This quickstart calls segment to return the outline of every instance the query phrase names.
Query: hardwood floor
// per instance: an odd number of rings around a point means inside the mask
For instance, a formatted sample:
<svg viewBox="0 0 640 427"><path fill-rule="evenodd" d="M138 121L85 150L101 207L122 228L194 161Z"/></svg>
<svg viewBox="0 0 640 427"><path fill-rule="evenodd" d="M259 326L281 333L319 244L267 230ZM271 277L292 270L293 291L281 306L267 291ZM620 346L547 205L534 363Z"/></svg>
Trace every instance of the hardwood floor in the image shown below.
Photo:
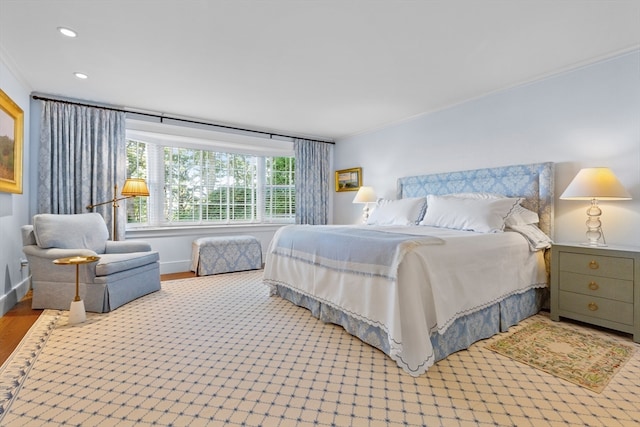
<svg viewBox="0 0 640 427"><path fill-rule="evenodd" d="M193 272L181 272L177 273L165 274L161 275L161 281L176 280L180 279L196 277L196 274Z"/></svg>
<svg viewBox="0 0 640 427"><path fill-rule="evenodd" d="M39 317L43 310L31 309L31 290L20 302L0 318L0 365L4 363L18 345L24 336ZM195 273L191 272L181 272L161 275L161 280L164 281L195 277Z"/></svg>
<svg viewBox="0 0 640 427"><path fill-rule="evenodd" d="M2 317L0 317L0 365L8 358L24 336L38 318L43 310L35 310L31 308L31 291L29 291L25 297Z"/></svg>

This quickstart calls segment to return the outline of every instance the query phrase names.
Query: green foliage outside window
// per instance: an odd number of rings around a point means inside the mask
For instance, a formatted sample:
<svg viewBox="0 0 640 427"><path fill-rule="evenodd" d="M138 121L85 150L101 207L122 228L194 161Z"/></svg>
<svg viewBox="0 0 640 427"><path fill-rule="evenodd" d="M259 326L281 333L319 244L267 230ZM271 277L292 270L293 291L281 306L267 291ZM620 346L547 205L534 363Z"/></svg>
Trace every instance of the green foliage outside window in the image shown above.
<svg viewBox="0 0 640 427"><path fill-rule="evenodd" d="M295 216L295 161L293 157L260 157L251 155L226 153L187 148L161 147L163 171L160 171L164 197L162 204L162 223L204 223L291 222ZM154 185L153 174L146 161L154 145L128 139L127 151L128 161L128 176L146 178L151 189ZM144 198L137 198L135 202L127 205L128 223L149 223L149 202ZM259 170L264 170L264 176L259 176ZM260 169L259 164L265 165Z"/></svg>

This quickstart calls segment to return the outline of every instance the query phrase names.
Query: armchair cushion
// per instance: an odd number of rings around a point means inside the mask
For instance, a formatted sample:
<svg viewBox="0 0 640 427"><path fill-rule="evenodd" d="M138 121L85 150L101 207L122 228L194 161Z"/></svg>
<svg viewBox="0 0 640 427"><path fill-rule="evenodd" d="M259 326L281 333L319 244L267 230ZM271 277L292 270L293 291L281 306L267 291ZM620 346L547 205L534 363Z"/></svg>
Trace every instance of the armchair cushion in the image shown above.
<svg viewBox="0 0 640 427"><path fill-rule="evenodd" d="M34 244L34 245L23 246L23 251L27 257L33 256L51 263L54 259L76 256L98 256L96 252L89 249L69 249L51 248L43 249Z"/></svg>
<svg viewBox="0 0 640 427"><path fill-rule="evenodd" d="M108 240L106 243L105 253L121 253L140 252L144 252L151 251L151 246L148 242L137 240L114 241Z"/></svg>
<svg viewBox="0 0 640 427"><path fill-rule="evenodd" d="M98 254L104 253L108 237L108 230L102 216L97 213L88 213L86 214L65 215L55 214L39 214L34 216L33 225L37 244L41 248L82 249L88 249L92 250Z"/></svg>
<svg viewBox="0 0 640 427"><path fill-rule="evenodd" d="M158 252L136 252L132 253L101 254L100 258L95 267L95 276L106 276L123 271L130 270L142 266L153 263L159 260L159 256Z"/></svg>

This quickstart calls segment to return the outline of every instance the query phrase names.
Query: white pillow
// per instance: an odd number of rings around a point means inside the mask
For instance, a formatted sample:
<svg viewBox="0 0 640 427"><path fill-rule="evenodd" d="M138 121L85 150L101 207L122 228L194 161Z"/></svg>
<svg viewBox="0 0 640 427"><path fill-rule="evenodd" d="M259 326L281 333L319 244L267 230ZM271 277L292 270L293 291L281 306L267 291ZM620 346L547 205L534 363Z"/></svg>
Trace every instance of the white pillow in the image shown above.
<svg viewBox="0 0 640 427"><path fill-rule="evenodd" d="M517 205L508 216L505 221L505 226L510 227L514 225L522 225L535 224L539 223L539 217L537 213L525 208L521 205ZM493 193L478 192L474 193L456 193L447 195L447 196L460 198L483 199L493 199L506 198L506 196Z"/></svg>
<svg viewBox="0 0 640 427"><path fill-rule="evenodd" d="M539 223L539 215L535 212L525 208L518 204L513 210L511 214L506 218L505 222L505 226L510 227L514 226L535 224Z"/></svg>
<svg viewBox="0 0 640 427"><path fill-rule="evenodd" d="M504 231L506 218L520 202L521 198L462 198L453 196L445 196L427 195L427 202L428 207L424 218L419 224L424 225L488 233Z"/></svg>
<svg viewBox="0 0 640 427"><path fill-rule="evenodd" d="M378 205L374 209L366 223L370 225L416 225L420 220L420 216L422 215L426 201L426 197L419 197L415 198L407 198L396 200L389 200L383 199L378 201Z"/></svg>

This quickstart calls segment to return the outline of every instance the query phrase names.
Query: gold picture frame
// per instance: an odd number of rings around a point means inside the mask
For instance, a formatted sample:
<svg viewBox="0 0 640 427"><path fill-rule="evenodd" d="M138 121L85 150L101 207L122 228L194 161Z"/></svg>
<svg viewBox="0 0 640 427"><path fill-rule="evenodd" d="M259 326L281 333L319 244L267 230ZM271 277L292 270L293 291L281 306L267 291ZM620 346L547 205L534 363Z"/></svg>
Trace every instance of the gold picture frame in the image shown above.
<svg viewBox="0 0 640 427"><path fill-rule="evenodd" d="M354 168L339 170L335 170L335 192L352 191L357 191L362 185L362 168L358 167Z"/></svg>
<svg viewBox="0 0 640 427"><path fill-rule="evenodd" d="M4 192L22 194L23 135L24 117L23 111L4 91L0 89L0 192Z"/></svg>

